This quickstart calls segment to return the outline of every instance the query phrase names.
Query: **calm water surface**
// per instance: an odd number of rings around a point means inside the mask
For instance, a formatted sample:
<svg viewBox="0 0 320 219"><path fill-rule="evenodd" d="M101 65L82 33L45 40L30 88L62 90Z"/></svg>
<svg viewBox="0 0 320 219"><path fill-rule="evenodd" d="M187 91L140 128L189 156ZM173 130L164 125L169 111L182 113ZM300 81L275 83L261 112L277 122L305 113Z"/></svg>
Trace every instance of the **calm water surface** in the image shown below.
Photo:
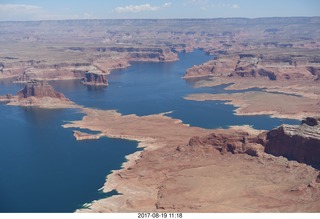
<svg viewBox="0 0 320 219"><path fill-rule="evenodd" d="M147 115L166 112L173 111L169 116L180 119L185 123L195 126L207 128L226 128L231 125L250 125L258 129L271 129L283 123L296 124L295 120L278 119L267 116L236 116L232 114L236 107L229 105L225 105L223 101L205 101L201 102L184 100L183 97L189 94L196 93L232 93L236 91L228 91L224 90L225 85L218 86L213 88L194 88L193 83L185 81L181 78L185 73L186 69L212 59L212 56L205 55L203 51L199 50L192 53L184 53L180 54L180 61L169 63L135 63L130 67L126 69L117 70L108 76L110 86L106 88L102 88L86 87L76 81L50 82L57 90L61 91L68 97L80 105L102 109L115 109L124 114L128 114Z"/></svg>
<svg viewBox="0 0 320 219"><path fill-rule="evenodd" d="M132 141L104 138L92 141L75 141L71 129L65 129L60 126L69 121L81 119L83 115L73 109L51 110L0 105L0 212L72 212L86 203L112 194L103 194L97 190L103 186L106 176L111 170L120 168L125 156L137 151L137 143ZM104 109L115 109L124 114L148 115L152 114L172 111L169 116L180 119L193 126L208 128L227 127L231 125L239 125L248 124L256 128L269 129L279 125L282 121L265 116L234 116L232 112L235 108L220 101L207 101L201 102L184 100L183 96L192 93L225 93L224 86L195 89L192 84L181 79L188 67L205 62L213 57L206 56L201 50L192 53L180 55L180 61L172 63L134 63L129 68L115 71L108 77L110 86L106 88L85 87L77 81L70 81L48 82L73 101L83 106ZM0 95L8 93L16 93L24 85L12 84L8 81L0 81ZM293 123L298 123L294 120L285 120L282 122Z"/></svg>

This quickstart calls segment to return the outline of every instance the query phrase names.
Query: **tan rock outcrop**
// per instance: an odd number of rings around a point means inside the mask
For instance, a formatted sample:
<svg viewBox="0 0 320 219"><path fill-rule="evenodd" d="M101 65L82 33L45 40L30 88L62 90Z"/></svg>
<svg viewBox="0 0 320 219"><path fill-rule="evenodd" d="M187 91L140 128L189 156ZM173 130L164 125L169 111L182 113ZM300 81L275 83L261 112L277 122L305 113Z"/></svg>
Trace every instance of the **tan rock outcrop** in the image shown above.
<svg viewBox="0 0 320 219"><path fill-rule="evenodd" d="M21 90L17 93L17 94L20 99L23 98L35 97L38 98L46 97L55 98L63 100L67 100L67 98L61 93L55 91L51 85L49 85L46 81L42 81L32 80L28 82L27 82L26 86Z"/></svg>
<svg viewBox="0 0 320 219"><path fill-rule="evenodd" d="M269 131L267 135L267 143L265 147L265 151L276 156L283 156L296 161L314 165L320 165L320 117L317 118L307 118L302 121L301 125L283 125L276 129Z"/></svg>
<svg viewBox="0 0 320 219"><path fill-rule="evenodd" d="M261 142L261 136L250 135L249 133L242 131L236 131L232 132L223 130L218 130L213 133L209 135L201 137L195 136L191 138L188 144L189 147L199 147L203 148L211 147L217 150L222 154L225 154L226 152L230 152L234 154L243 154L245 153L254 156L259 156L264 151L264 147L260 144ZM182 150L179 147L178 150Z"/></svg>
<svg viewBox="0 0 320 219"><path fill-rule="evenodd" d="M2 101L9 102L6 104L10 105L27 106L32 106L44 108L80 108L76 105L61 93L54 90L54 88L45 81L31 80L26 85L23 89L18 92L16 96L13 96L9 94L0 97L0 100Z"/></svg>
<svg viewBox="0 0 320 219"><path fill-rule="evenodd" d="M276 51L270 50L272 51L265 51L266 54L260 54L259 52L245 53L235 53L232 55L219 55L214 59L198 66L195 66L187 70L184 78L188 78L209 76L222 77L220 76L229 77L259 77L268 79L272 81L279 80L304 79L305 80L319 80L319 70L320 66L319 63L314 61L318 59L318 55L304 55L301 49L301 55L291 55L284 52ZM293 52L297 54L297 51Z"/></svg>
<svg viewBox="0 0 320 219"><path fill-rule="evenodd" d="M202 64L198 66L192 66L194 67L188 69L184 77L185 78L201 77L212 76L229 76L235 70L237 63L238 59L238 55L228 55L224 56L219 56L215 58L215 59Z"/></svg>
<svg viewBox="0 0 320 219"><path fill-rule="evenodd" d="M86 71L85 76L81 81L82 83L86 85L101 86L108 86L108 81L105 76L104 74L100 74L91 72L87 72Z"/></svg>

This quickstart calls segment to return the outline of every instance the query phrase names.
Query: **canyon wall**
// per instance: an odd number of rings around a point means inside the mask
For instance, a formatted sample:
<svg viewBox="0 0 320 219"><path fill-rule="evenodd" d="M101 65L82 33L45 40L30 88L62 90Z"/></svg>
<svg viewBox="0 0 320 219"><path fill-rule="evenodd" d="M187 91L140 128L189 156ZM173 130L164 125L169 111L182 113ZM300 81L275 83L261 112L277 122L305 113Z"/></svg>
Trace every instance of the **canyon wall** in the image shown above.
<svg viewBox="0 0 320 219"><path fill-rule="evenodd" d="M29 82L28 82L24 88L17 93L17 96L20 98L36 97L37 98L48 97L53 98L62 99L66 100L67 99L63 94L58 92L54 90L54 88L45 81L41 81L33 80Z"/></svg>
<svg viewBox="0 0 320 219"><path fill-rule="evenodd" d="M24 88L18 92L16 96L9 94L0 96L0 101L4 102L9 105L22 106L28 107L30 106L34 107L49 108L77 108L79 107L67 98L62 93L55 91L55 89L45 81L32 80L27 82Z"/></svg>
<svg viewBox="0 0 320 219"><path fill-rule="evenodd" d="M198 136L193 136L187 145L195 150L213 148L217 150L222 154L229 152L236 154L243 154L245 153L254 156L261 156L264 152L276 156L282 156L287 158L290 160L295 160L299 162L317 166L320 167L320 117L308 117L302 121L301 125L288 125L284 124L277 128L266 132L262 132L259 134L251 134L245 131L232 131L234 132L218 130L209 135L200 137Z"/></svg>
<svg viewBox="0 0 320 219"><path fill-rule="evenodd" d="M282 51L284 54L280 54L275 51L265 50L264 53L244 53L229 55L218 55L212 60L198 66L195 66L187 70L184 78L189 78L209 76L216 77L236 77L264 78L272 81L279 80L302 79L315 81L319 80L319 76L320 62L314 61L320 59L319 55L315 54L307 54L303 53L303 50L290 50L294 53L300 53L298 55L285 54L291 51L286 50ZM272 54L273 51L277 54Z"/></svg>
<svg viewBox="0 0 320 219"><path fill-rule="evenodd" d="M265 152L272 154L276 156L283 156L296 161L320 166L320 118L311 118L309 117L302 121L301 125L282 125L281 127L272 130L267 133L267 143L265 146Z"/></svg>
<svg viewBox="0 0 320 219"><path fill-rule="evenodd" d="M100 74L91 72L86 72L84 78L82 78L81 82L86 85L101 86L108 86L108 80L106 78L104 74Z"/></svg>

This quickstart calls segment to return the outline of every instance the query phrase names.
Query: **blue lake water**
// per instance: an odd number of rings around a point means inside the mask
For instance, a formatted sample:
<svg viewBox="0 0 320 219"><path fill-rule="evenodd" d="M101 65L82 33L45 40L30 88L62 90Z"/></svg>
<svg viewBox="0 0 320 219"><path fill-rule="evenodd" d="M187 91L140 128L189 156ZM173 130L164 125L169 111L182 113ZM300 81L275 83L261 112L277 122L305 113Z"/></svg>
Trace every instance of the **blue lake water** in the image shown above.
<svg viewBox="0 0 320 219"><path fill-rule="evenodd" d="M60 126L68 121L81 119L83 115L76 110L69 109L52 110L7 106L0 103L0 212L72 212L86 203L112 194L103 194L97 190L103 186L106 176L114 169L118 169L125 160L124 156L137 151L137 142L106 138L90 141L75 141L71 129L65 129ZM109 77L109 88L97 88L84 86L78 81L54 81L49 83L73 101L83 106L104 109L115 109L124 114L148 115L158 113L173 111L169 116L180 119L185 123L206 128L228 127L230 125L240 125L247 124L259 129L269 129L279 125L281 120L273 119L268 116L233 116L234 107L225 104L221 101L206 101L200 102L183 100L184 96L191 93L225 93L224 86L194 89L191 82L186 82L182 78L187 68L204 62L212 58L200 50L192 53L180 54L180 61L171 63L133 63L130 68L114 71ZM16 93L24 85L12 84L10 80L0 81L0 95L8 93ZM282 120L293 125L299 122L294 120Z"/></svg>
<svg viewBox="0 0 320 219"><path fill-rule="evenodd" d="M250 125L258 129L271 129L283 123L296 124L298 121L272 118L266 115L262 116L237 116L233 115L234 107L230 105L226 105L223 101L203 101L203 102L184 100L183 97L189 94L196 93L233 93L236 91L228 91L224 90L225 85L218 86L213 88L194 88L193 83L183 80L182 77L187 69L195 65L200 64L213 58L214 57L206 55L202 50L198 50L192 53L184 53L180 54L180 61L169 63L135 63L127 69L115 70L108 78L110 86L105 88L97 88L84 86L77 81L50 82L55 88L63 93L78 104L101 109L115 109L124 114L128 114L147 115L166 112L173 111L169 116L180 119L185 123L195 126L207 128L226 128L231 125L241 125L245 124Z"/></svg>
<svg viewBox="0 0 320 219"><path fill-rule="evenodd" d="M73 110L49 110L14 107L8 107L0 104L1 115L0 120L1 139L0 152L0 212L72 212L83 204L99 198L105 197L105 194L99 193L98 189L102 187L105 180L105 176L113 169L119 169L122 162L125 162L124 156L132 153L136 150L136 142L114 139L103 138L97 141L75 141L72 134L72 130L62 128L63 121L81 119L82 115L78 114Z"/></svg>

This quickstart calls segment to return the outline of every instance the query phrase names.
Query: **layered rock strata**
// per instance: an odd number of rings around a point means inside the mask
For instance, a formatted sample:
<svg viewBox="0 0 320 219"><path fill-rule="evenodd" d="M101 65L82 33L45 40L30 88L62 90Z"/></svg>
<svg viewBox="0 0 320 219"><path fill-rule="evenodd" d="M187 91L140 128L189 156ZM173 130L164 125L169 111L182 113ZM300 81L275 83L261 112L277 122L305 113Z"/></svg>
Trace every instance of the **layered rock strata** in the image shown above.
<svg viewBox="0 0 320 219"><path fill-rule="evenodd" d="M287 80L298 79L311 80L315 81L319 80L319 72L320 64L316 60L320 58L316 55L306 55L304 50L300 50L296 49L291 51L269 50L264 50L265 54L257 52L245 53L238 53L227 55L218 55L212 60L197 66L188 69L184 77L185 78L189 78L209 76L230 77L236 77L265 78L272 81L279 80ZM300 54L298 55L291 55L293 54Z"/></svg>
<svg viewBox="0 0 320 219"><path fill-rule="evenodd" d="M265 146L265 151L276 156L282 156L301 162L320 166L320 117L314 118L309 117L302 121L301 125L283 125L276 129L269 131L267 135L267 143Z"/></svg>
<svg viewBox="0 0 320 219"><path fill-rule="evenodd" d="M248 154L254 156L259 156L263 153L264 149L263 145L265 141L265 133L261 133L261 134L257 136L251 135L247 132L241 131L233 132L215 132L207 136L201 137L196 136L191 138L187 146L194 147L201 147L205 148L209 146L213 147L217 150L222 154L229 152L236 154ZM177 149L180 150L180 148Z"/></svg>
<svg viewBox="0 0 320 219"><path fill-rule="evenodd" d="M40 98L44 97L57 98L55 99L67 100L67 99L63 94L58 92L54 90L54 88L45 81L32 80L28 82L27 82L26 86L21 90L17 93L17 94L20 99L32 97Z"/></svg>
<svg viewBox="0 0 320 219"><path fill-rule="evenodd" d="M301 125L290 125L284 124L277 128L267 132L263 132L258 135L253 135L246 132L229 132L224 133L214 132L209 135L201 137L196 136L191 138L188 144L191 147L203 147L205 148L209 146L214 148L224 154L227 152L231 152L234 154L243 154L245 153L254 156L259 156L263 154L263 152L277 156L282 156L291 160L295 160L299 162L314 165L320 167L320 117L308 117L301 122Z"/></svg>
<svg viewBox="0 0 320 219"><path fill-rule="evenodd" d="M86 71L85 76L81 81L82 83L86 85L103 86L108 86L108 81L105 76L104 74L100 74L91 72L87 72Z"/></svg>
<svg viewBox="0 0 320 219"><path fill-rule="evenodd" d="M196 87L212 87L223 84L226 85L226 90L238 90L230 94L219 93L213 94L196 94L187 96L186 99L202 101L207 100L224 100L238 108L234 111L239 115L257 115L268 114L274 117L301 119L305 117L318 115L320 112L320 95L319 76L320 60L316 50L296 49L270 49L242 52L235 52L231 54L217 56L212 60L203 64L188 69L184 77L187 79L196 81Z"/></svg>
<svg viewBox="0 0 320 219"><path fill-rule="evenodd" d="M31 80L26 85L23 89L18 92L16 96L13 96L9 94L0 97L0 100L8 102L8 105L33 106L45 108L72 108L79 107L67 98L61 93L54 90L54 88L45 81Z"/></svg>

